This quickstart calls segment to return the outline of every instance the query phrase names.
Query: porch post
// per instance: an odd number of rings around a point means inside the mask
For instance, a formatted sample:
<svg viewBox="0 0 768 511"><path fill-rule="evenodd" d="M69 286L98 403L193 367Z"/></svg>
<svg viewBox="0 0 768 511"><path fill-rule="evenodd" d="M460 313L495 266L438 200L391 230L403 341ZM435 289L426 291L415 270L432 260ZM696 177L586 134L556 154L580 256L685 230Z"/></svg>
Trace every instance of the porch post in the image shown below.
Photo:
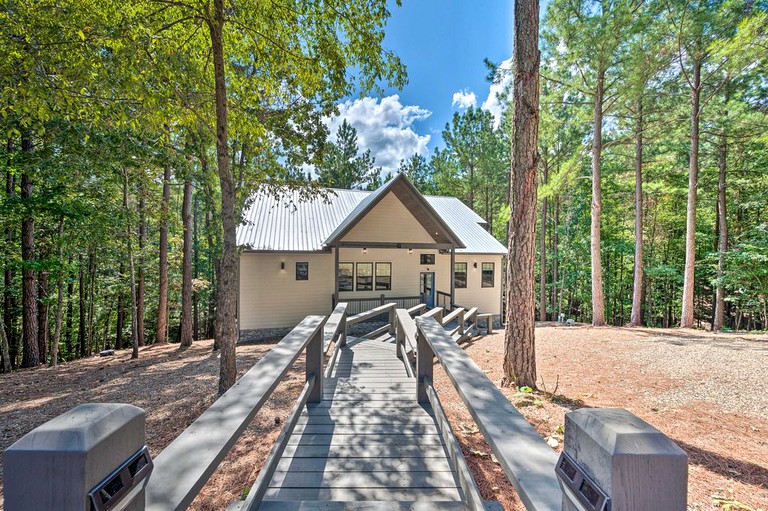
<svg viewBox="0 0 768 511"><path fill-rule="evenodd" d="M339 251L340 247L337 243L334 247L334 304L334 308L339 302Z"/></svg>
<svg viewBox="0 0 768 511"><path fill-rule="evenodd" d="M455 246L452 245L450 253L450 283L451 311L455 306Z"/></svg>

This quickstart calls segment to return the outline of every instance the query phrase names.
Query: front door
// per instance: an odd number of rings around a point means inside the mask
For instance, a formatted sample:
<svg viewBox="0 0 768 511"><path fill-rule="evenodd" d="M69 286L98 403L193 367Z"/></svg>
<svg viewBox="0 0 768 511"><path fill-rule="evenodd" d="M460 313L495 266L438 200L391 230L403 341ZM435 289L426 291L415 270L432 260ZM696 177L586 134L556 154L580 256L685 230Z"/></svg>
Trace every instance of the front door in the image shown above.
<svg viewBox="0 0 768 511"><path fill-rule="evenodd" d="M434 272L420 272L420 293L428 308L434 308L435 301Z"/></svg>

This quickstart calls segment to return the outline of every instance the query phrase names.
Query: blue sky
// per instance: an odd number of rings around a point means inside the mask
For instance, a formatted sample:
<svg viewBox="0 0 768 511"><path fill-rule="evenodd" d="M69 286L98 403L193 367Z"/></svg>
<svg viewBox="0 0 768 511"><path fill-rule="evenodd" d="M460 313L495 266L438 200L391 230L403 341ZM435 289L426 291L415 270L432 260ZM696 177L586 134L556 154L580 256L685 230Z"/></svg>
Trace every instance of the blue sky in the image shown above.
<svg viewBox="0 0 768 511"><path fill-rule="evenodd" d="M496 96L485 79L487 72L482 60L486 57L497 63L508 60L512 53L513 2L509 0L477 0L473 1L443 0L403 0L402 8L390 1L391 17L386 30L385 47L395 52L407 67L409 82L402 90L388 89L383 95L364 98L351 98L339 105L340 115L328 120L332 134L345 117L357 130L360 150L369 149L386 172L395 170L399 161L416 152L428 157L435 147L443 147L441 132L454 113L471 104L480 107L484 105L491 110L498 107L485 101Z"/></svg>

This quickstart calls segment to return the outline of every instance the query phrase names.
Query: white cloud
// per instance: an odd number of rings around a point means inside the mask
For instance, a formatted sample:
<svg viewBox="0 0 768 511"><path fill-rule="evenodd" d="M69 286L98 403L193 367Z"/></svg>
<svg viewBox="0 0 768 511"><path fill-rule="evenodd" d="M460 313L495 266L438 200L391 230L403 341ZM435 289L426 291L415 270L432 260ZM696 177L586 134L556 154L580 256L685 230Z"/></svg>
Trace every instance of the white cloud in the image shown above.
<svg viewBox="0 0 768 511"><path fill-rule="evenodd" d="M396 171L401 159L406 159L415 153L426 156L429 152L427 146L431 138L431 135L420 135L413 129L413 122L431 117L431 112L416 105L402 105L398 94L379 99L375 98L364 98L347 101L339 105L339 115L326 119L326 123L334 140L337 129L345 118L357 131L358 146L361 153L369 149L376 160L375 164L382 167L384 175Z"/></svg>
<svg viewBox="0 0 768 511"><path fill-rule="evenodd" d="M497 83L492 83L489 88L489 93L482 105L482 108L492 113L495 119L494 126L497 127L501 119L501 115L506 106L499 101L498 95L504 92L507 87L512 83L513 75L511 71L512 67L513 59L509 58L500 64L500 68L504 71L503 78Z"/></svg>
<svg viewBox="0 0 768 511"><path fill-rule="evenodd" d="M461 109L465 109L467 108L476 106L477 100L475 93L467 89L466 89L455 92L453 95L452 106L456 106Z"/></svg>

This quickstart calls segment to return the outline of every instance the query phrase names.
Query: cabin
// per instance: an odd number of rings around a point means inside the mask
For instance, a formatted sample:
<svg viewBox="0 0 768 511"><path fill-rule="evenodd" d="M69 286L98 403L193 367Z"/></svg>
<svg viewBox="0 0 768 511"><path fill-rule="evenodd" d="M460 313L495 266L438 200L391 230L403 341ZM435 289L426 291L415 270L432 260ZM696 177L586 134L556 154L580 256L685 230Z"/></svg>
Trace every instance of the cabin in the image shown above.
<svg viewBox="0 0 768 511"><path fill-rule="evenodd" d="M392 301L401 309L424 303L430 308L477 307L480 312L500 319L502 303L502 262L507 250L485 228L485 221L457 198L422 195L404 174L398 174L375 191L331 189L309 199L301 198L299 192L276 194L257 192L252 198L237 233L237 242L240 249L238 319L240 332L293 327L309 314L328 315L339 302L346 302L351 315Z"/></svg>

